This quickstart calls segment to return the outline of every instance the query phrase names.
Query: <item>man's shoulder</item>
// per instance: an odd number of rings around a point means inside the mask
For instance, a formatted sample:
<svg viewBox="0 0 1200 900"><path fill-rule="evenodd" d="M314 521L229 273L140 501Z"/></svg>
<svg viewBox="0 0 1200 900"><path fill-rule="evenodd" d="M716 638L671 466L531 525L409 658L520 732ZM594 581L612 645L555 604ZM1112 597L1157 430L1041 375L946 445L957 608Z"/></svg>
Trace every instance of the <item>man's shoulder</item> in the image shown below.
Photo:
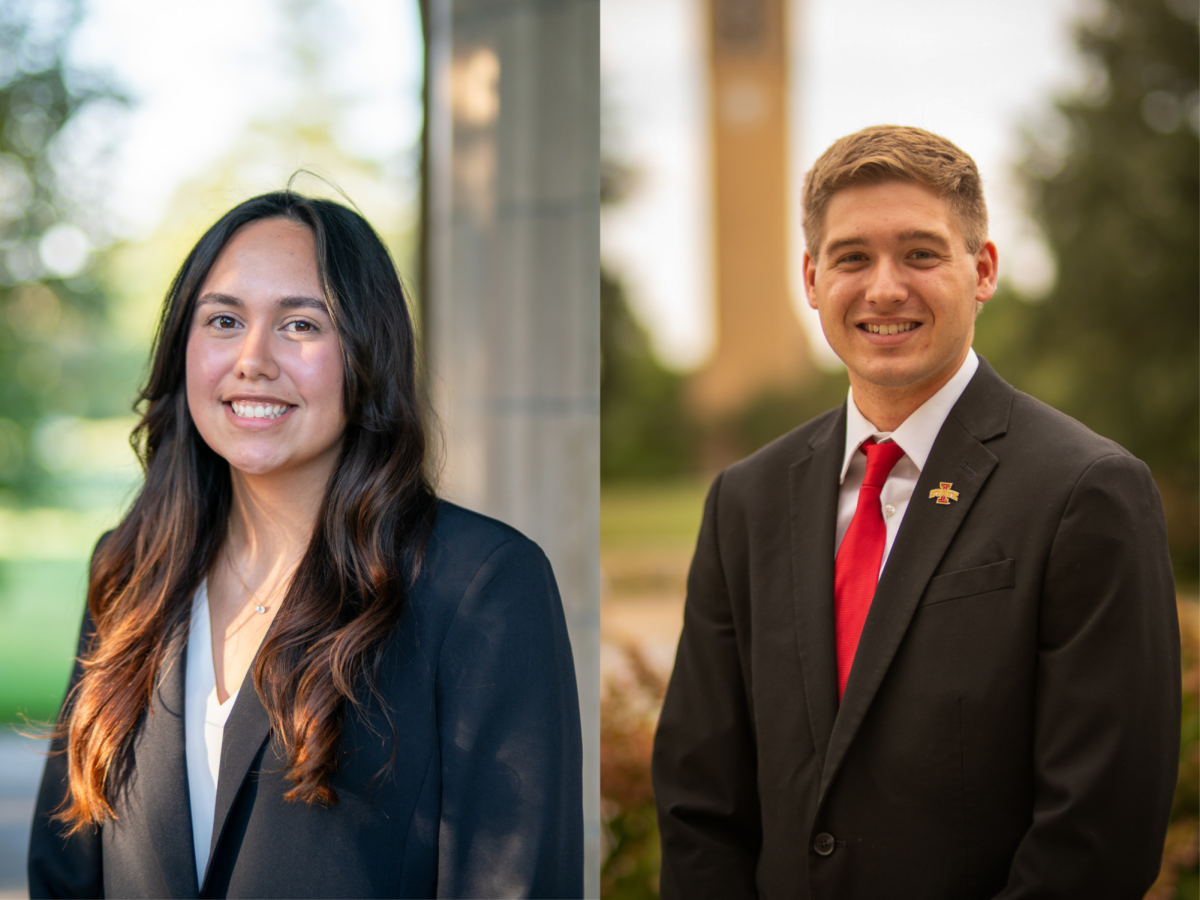
<svg viewBox="0 0 1200 900"><path fill-rule="evenodd" d="M1115 455L1133 457L1128 451L1116 442L1095 432L1081 422L1034 397L1014 389L1011 419L1007 437L1035 441L1053 441L1044 447L1045 451L1057 454L1070 454L1081 459L1092 459Z"/></svg>
<svg viewBox="0 0 1200 900"><path fill-rule="evenodd" d="M1116 442L1097 433L1071 416L1036 398L1012 387L981 360L981 368L975 379L979 384L970 385L951 414L972 431L971 422L982 423L982 430L976 436L998 452L1024 452L1053 465L1076 469L1085 468L1101 458L1119 457L1134 460L1133 456ZM981 415L976 405L993 407ZM998 407L1005 410L1000 418L995 416ZM1003 427L996 427L1003 418Z"/></svg>

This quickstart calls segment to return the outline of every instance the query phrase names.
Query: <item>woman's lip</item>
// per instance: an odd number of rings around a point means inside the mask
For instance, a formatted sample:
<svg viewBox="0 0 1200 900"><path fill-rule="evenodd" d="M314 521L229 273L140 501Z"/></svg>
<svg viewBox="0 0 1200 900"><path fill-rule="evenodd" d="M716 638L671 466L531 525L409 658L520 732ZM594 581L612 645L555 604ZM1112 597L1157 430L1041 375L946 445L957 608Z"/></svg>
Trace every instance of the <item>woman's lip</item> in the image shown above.
<svg viewBox="0 0 1200 900"><path fill-rule="evenodd" d="M243 417L236 414L232 407L232 401L223 401L222 405L229 420L238 427L256 430L265 430L277 425L290 417L296 406L290 404L287 410L277 417L273 418L257 418Z"/></svg>

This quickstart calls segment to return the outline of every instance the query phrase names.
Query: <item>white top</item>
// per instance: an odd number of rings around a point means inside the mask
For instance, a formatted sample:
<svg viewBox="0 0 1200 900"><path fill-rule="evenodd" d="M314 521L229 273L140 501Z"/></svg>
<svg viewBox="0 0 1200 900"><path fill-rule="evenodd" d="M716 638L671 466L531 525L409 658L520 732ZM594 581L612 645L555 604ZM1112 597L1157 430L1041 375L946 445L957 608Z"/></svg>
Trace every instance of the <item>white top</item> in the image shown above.
<svg viewBox="0 0 1200 900"><path fill-rule="evenodd" d="M215 816L216 791L219 775L224 726L237 699L237 691L233 692L223 704L218 702L212 648L212 641L206 580L201 583L194 597L187 652L184 713L185 725L185 751L195 857L198 883L202 885L209 857Z"/></svg>
<svg viewBox="0 0 1200 900"><path fill-rule="evenodd" d="M895 465L884 484L880 497L886 530L886 539L880 567L882 573L913 492L936 438L948 415L978 368L978 357L973 349L969 349L965 360L951 379L913 413L893 433L881 432L860 412L850 391L847 404L845 454L842 467L838 506L835 555L853 518L866 469L866 456L858 450L867 439L874 437L877 443L890 439L899 445L906 453Z"/></svg>

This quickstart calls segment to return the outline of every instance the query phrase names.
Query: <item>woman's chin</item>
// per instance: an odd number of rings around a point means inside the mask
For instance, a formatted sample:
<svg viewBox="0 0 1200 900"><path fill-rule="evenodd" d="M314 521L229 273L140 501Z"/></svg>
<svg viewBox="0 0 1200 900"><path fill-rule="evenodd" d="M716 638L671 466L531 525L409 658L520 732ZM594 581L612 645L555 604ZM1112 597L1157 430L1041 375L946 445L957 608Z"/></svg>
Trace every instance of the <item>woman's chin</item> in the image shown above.
<svg viewBox="0 0 1200 900"><path fill-rule="evenodd" d="M229 464L232 472L236 472L247 477L262 477L279 474L287 467L286 461L274 455L267 456L241 453L226 455L222 454Z"/></svg>

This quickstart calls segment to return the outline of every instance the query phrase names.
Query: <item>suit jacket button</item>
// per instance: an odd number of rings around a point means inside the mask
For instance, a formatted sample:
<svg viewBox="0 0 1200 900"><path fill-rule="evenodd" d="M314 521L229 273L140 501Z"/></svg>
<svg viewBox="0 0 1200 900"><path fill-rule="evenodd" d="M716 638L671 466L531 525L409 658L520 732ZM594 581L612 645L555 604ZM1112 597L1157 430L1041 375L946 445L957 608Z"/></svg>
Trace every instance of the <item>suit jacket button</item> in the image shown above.
<svg viewBox="0 0 1200 900"><path fill-rule="evenodd" d="M813 847L816 853L822 856L829 856L835 850L835 839L830 833L820 833L815 839Z"/></svg>

